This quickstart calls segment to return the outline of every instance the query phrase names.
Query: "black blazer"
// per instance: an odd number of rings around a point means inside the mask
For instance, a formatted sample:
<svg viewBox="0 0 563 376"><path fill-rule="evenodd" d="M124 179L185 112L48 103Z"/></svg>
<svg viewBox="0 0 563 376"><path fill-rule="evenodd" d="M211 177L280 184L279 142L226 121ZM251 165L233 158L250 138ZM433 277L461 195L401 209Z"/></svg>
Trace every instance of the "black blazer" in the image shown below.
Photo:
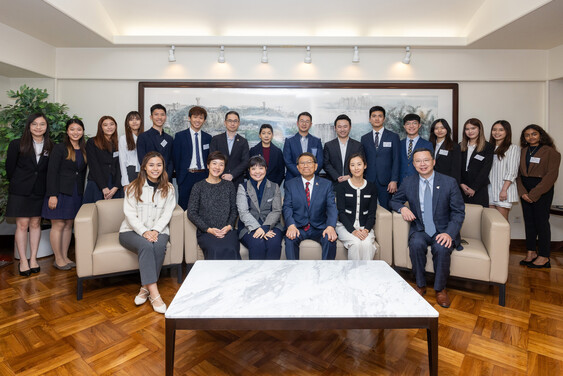
<svg viewBox="0 0 563 376"><path fill-rule="evenodd" d="M108 184L109 177L111 174L114 187L121 188L121 177L118 150L112 151L102 150L97 147L94 142L94 138L92 138L87 141L86 147L86 151L88 158L89 173L88 174L88 181L94 181L100 190L108 188Z"/></svg>
<svg viewBox="0 0 563 376"><path fill-rule="evenodd" d="M470 161L466 172L467 151L461 151L461 184L465 184L475 191L474 197L469 197L462 192L462 195L465 203L477 204L485 207L489 206L488 190L489 178L489 173L491 169L493 161L494 147L493 145L487 142L484 149L479 153L477 153L476 148L470 157L469 155Z"/></svg>
<svg viewBox="0 0 563 376"><path fill-rule="evenodd" d="M349 138L346 150L344 169L343 165L339 142L338 137L326 143L324 147L324 159L323 166L328 178L334 182L337 182L339 176L350 175L349 164L350 155L357 153L363 153L363 148L360 142L353 139Z"/></svg>
<svg viewBox="0 0 563 376"><path fill-rule="evenodd" d="M84 162L79 168L76 162L69 159L67 159L68 153L66 145L63 142L54 147L49 160L47 179L47 186L46 197L56 196L60 193L71 196L73 194L75 184L79 185L77 188L80 195L84 190L84 185L86 174L87 165Z"/></svg>
<svg viewBox="0 0 563 376"><path fill-rule="evenodd" d="M33 151L27 155L20 154L20 138L10 142L7 152L6 161L6 169L7 177L10 182L9 189L9 193L21 196L28 196L32 194L43 196L46 190L46 182L49 158L49 152L44 149L38 162L37 161Z"/></svg>
<svg viewBox="0 0 563 376"><path fill-rule="evenodd" d="M225 132L212 137L210 145L210 154L214 151L219 151L225 155L228 159L224 172L232 175L235 188L241 183L243 182L245 173L248 167L249 155L249 146L247 140L238 134L235 137L231 153L229 155L226 131Z"/></svg>
<svg viewBox="0 0 563 376"><path fill-rule="evenodd" d="M273 144L270 144L270 154L267 172L266 179L279 185L281 184L285 176L285 164L282 151L278 147ZM258 155L263 156L263 148L261 142L256 145L250 149L249 154L250 157Z"/></svg>
<svg viewBox="0 0 563 376"><path fill-rule="evenodd" d="M454 143L452 150L446 150L442 148L443 144L437 152L435 159L436 162L434 168L435 171L448 176L452 177L456 180L459 186L461 179L461 150L459 144Z"/></svg>
<svg viewBox="0 0 563 376"><path fill-rule="evenodd" d="M353 225L355 221L356 215L357 190L351 187L348 181L344 181L336 186L336 200L338 212L338 219L344 226L351 234L355 229ZM367 181L366 185L360 192L360 207L359 224L369 231L374 227L377 207L377 188L375 184Z"/></svg>

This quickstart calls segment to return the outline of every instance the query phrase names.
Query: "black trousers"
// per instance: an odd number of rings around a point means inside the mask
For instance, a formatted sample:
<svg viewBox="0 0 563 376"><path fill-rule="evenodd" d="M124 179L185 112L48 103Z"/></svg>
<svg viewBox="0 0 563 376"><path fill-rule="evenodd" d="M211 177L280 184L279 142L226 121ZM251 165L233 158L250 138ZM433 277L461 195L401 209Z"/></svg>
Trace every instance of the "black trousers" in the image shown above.
<svg viewBox="0 0 563 376"><path fill-rule="evenodd" d="M521 199L523 215L525 224L526 244L527 250L531 251L536 250L536 245L538 255L544 257L550 257L550 251L551 233L549 220L550 216L550 209L553 199L554 193L554 189L552 186L551 190L541 196L538 201L531 203L526 202L525 200Z"/></svg>

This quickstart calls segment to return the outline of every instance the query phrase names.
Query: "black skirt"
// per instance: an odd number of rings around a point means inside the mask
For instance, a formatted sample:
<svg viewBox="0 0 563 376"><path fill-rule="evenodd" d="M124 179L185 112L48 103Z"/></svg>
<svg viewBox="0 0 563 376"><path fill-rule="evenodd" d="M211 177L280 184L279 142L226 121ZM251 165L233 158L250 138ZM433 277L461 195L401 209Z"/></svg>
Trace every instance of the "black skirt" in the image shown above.
<svg viewBox="0 0 563 376"><path fill-rule="evenodd" d="M8 202L6 212L6 217L40 217L42 213L42 209L44 198L44 196L40 196L32 193L30 196L22 196L10 194L8 198Z"/></svg>

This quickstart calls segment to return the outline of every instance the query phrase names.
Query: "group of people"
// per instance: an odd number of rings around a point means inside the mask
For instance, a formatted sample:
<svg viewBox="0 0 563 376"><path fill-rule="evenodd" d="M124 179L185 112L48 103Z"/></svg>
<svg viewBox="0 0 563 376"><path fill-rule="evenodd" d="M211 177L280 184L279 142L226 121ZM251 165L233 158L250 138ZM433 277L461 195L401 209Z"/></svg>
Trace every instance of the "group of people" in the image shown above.
<svg viewBox="0 0 563 376"><path fill-rule="evenodd" d="M16 242L20 256L19 274L27 276L40 271L36 260L41 217L52 220L51 243L55 256L54 267L66 271L76 266L68 257L73 221L82 203L124 197L125 218L120 230L120 243L138 254L142 287L135 299L137 305L149 300L157 313L167 310L156 285L169 235L168 226L176 200L197 228L197 239L206 259L240 259L240 243L248 249L250 259L280 259L283 240L287 259L298 259L301 240L310 239L321 244L323 259L335 259L337 238L347 247L349 259L373 259L376 252L373 230L378 202L385 209L398 211L411 225L409 248L418 291L423 295L426 290L424 275L427 246L431 246L436 276L434 287L439 305L450 306L445 288L452 249L461 249L459 234L464 218L464 202L494 207L507 219L512 204L520 197L523 207L528 255L521 263L532 268L549 268L549 214L560 158L550 136L538 125L529 125L522 132L520 146L512 144L510 123L501 119L493 124L488 143L482 122L474 118L465 121L460 145L453 141L451 127L444 118L432 122L429 141L420 137L421 118L414 113L403 117L405 140L384 127L386 111L377 105L369 109L369 121L373 129L358 141L350 138L352 123L347 115L339 115L334 122L337 137L323 146L320 139L310 134L312 115L304 111L297 116L298 133L286 139L282 151L273 144L273 126L264 123L259 130L261 142L250 149L247 140L239 134L240 116L236 111L227 111L224 122L226 131L213 137L202 129L207 119L207 110L197 105L188 112L190 127L173 137L165 133L166 108L158 103L151 107L152 127L145 132L140 114L134 111L127 114L124 134L118 140L116 120L110 116L100 118L96 136L84 143L84 124L78 118L67 121L65 140L57 146L50 141L47 118L40 113L29 116L22 138L10 143L6 164L11 188L6 216L17 217ZM31 253L28 261L25 254L28 228ZM178 193L170 182L175 172ZM318 175L324 169L327 179ZM87 165L89 172L84 190Z"/></svg>

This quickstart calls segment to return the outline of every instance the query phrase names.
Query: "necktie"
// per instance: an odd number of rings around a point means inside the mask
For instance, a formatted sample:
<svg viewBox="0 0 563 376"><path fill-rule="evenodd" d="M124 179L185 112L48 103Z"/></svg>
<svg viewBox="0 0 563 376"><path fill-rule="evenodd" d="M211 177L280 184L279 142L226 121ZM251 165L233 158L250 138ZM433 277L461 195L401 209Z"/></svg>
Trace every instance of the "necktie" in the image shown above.
<svg viewBox="0 0 563 376"><path fill-rule="evenodd" d="M200 154L199 147L198 134L196 131L195 136L195 144L196 160L196 164L198 169L201 169Z"/></svg>
<svg viewBox="0 0 563 376"><path fill-rule="evenodd" d="M413 147L413 141L411 138L409 141L408 151L407 155L408 159L410 159L412 155Z"/></svg>
<svg viewBox="0 0 563 376"><path fill-rule="evenodd" d="M306 193L307 205L310 206L310 197L309 182L304 183L306 184L305 193ZM308 231L310 229L310 225L309 222L304 228L303 227L304 231Z"/></svg>
<svg viewBox="0 0 563 376"><path fill-rule="evenodd" d="M375 148L378 149L379 143L379 132L377 132L376 131L374 140Z"/></svg>
<svg viewBox="0 0 563 376"><path fill-rule="evenodd" d="M430 184L428 180L425 180L425 184L426 186L424 194L424 204L423 221L426 233L431 237L436 233L435 225L433 220L432 205L432 193Z"/></svg>

